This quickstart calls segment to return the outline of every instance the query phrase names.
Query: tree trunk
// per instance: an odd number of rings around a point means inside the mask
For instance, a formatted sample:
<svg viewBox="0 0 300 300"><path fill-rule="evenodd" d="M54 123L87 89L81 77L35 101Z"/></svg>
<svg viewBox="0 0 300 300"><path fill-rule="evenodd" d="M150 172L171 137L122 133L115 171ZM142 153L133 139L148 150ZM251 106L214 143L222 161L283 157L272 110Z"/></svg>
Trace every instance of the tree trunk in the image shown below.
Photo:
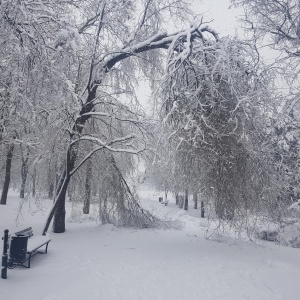
<svg viewBox="0 0 300 300"><path fill-rule="evenodd" d="M36 168L35 166L33 171L32 186L32 196L35 197L36 195L36 176L37 170L36 172Z"/></svg>
<svg viewBox="0 0 300 300"><path fill-rule="evenodd" d="M55 174L54 176L53 172L56 172L56 168L55 167L55 171L51 170L50 165L48 168L47 174L48 190L48 197L49 199L53 199L54 194L55 182Z"/></svg>
<svg viewBox="0 0 300 300"><path fill-rule="evenodd" d="M184 201L184 196L182 195L180 195L179 198L179 208L181 208L182 210Z"/></svg>
<svg viewBox="0 0 300 300"><path fill-rule="evenodd" d="M179 203L179 196L177 192L175 195L176 205L180 204Z"/></svg>
<svg viewBox="0 0 300 300"><path fill-rule="evenodd" d="M53 217L54 217L53 224L53 232L57 233L61 233L65 232L65 206L66 194L69 183L71 177L70 173L74 168L75 163L77 156L77 151L78 149L76 145L73 145L68 149L66 167L59 181L56 191L55 197L54 204L50 212L43 230L43 235L46 235L47 232Z"/></svg>
<svg viewBox="0 0 300 300"><path fill-rule="evenodd" d="M11 171L11 164L13 155L14 145L15 144L11 144L8 149L6 160L6 163L5 176L3 188L0 203L2 205L6 205L7 200L7 196L9 188L10 183Z"/></svg>
<svg viewBox="0 0 300 300"><path fill-rule="evenodd" d="M22 200L25 196L25 188L27 179L27 175L28 171L27 166L23 166L23 165L22 163L21 177L22 181L21 181L20 198L22 198Z"/></svg>
<svg viewBox="0 0 300 300"><path fill-rule="evenodd" d="M47 232L53 217L56 213L56 211L62 209L62 215L58 214L56 217L56 222L53 223L53 231L58 233L66 231L65 230L65 226L64 222L65 218L65 197L68 185L70 180L70 176L65 171L61 178L59 185L60 189L59 187L57 194L55 198L54 204L51 211L50 212L43 230L43 235L46 235ZM63 226L62 224L63 221Z"/></svg>
<svg viewBox="0 0 300 300"><path fill-rule="evenodd" d="M204 218L205 216L204 202L205 201L201 201L201 218Z"/></svg>
<svg viewBox="0 0 300 300"><path fill-rule="evenodd" d="M188 189L186 189L185 192L184 208L184 210L188 210Z"/></svg>
<svg viewBox="0 0 300 300"><path fill-rule="evenodd" d="M22 179L20 193L20 198L24 198L25 196L25 190L27 178L28 172L28 167L29 153L29 149L27 148L26 158L25 159L22 154L22 158L21 175L21 181Z"/></svg>
<svg viewBox="0 0 300 300"><path fill-rule="evenodd" d="M70 180L70 176L66 174L61 180L64 181L62 182L60 191L58 194L55 204L57 204L56 209L54 214L53 227L53 229L52 227L54 233L61 233L65 232L65 212L66 214L65 207L65 202L66 194L68 186ZM50 225L51 219L50 221L48 226Z"/></svg>
<svg viewBox="0 0 300 300"><path fill-rule="evenodd" d="M193 193L194 208L195 209L199 208L198 207L198 200L197 193Z"/></svg>
<svg viewBox="0 0 300 300"><path fill-rule="evenodd" d="M85 191L85 195L83 211L84 214L89 214L90 210L90 205L91 191L92 173L92 160L90 159L88 159L87 163L86 174Z"/></svg>
<svg viewBox="0 0 300 300"><path fill-rule="evenodd" d="M67 156L66 170L64 172L61 178L59 183L58 188L56 191L56 195L57 200L55 202L56 208L54 213L53 228L53 232L56 233L61 233L65 232L65 209L66 195L68 187L71 177L70 173L74 168L77 157L78 151L78 145L71 145L70 147Z"/></svg>
<svg viewBox="0 0 300 300"><path fill-rule="evenodd" d="M49 187L48 194L48 198L51 199L53 198L54 192L54 183L52 182L50 182Z"/></svg>

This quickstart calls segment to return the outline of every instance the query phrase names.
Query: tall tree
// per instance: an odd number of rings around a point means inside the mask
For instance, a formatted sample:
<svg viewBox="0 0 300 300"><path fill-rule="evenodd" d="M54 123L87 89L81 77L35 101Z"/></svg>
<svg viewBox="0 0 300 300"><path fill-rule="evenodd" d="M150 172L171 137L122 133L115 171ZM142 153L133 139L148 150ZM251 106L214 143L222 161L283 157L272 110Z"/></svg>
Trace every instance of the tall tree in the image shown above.
<svg viewBox="0 0 300 300"><path fill-rule="evenodd" d="M94 49L84 96L85 98L74 120L74 124L69 129L69 143L65 168L57 192L55 203L45 226L44 233L46 232L54 214L54 232L64 232L65 228L64 220L65 210L65 197L70 178L77 168L75 164L78 156L78 148L79 142L88 141L95 143L97 150L106 149L113 152L124 152L139 153L141 149L137 149L138 141L143 141L143 137L136 138L136 135L120 135L112 137L102 136L101 139L89 136L83 130L88 120L94 116L106 124L108 119L115 118L118 111L128 112L126 118L118 117L119 122L129 122L132 127L141 128L139 119L131 113L128 107L118 101L112 101L112 97L103 97L113 92L111 84L120 91L126 91L130 86L128 79L134 78L138 60L130 58L142 58L148 61L155 61L152 50L167 49L171 46L172 51L182 51L174 46L175 42L180 41L187 45L192 42L195 36L210 30L206 27L200 27L198 23L185 30L170 34L158 32L159 17L168 11L177 14L184 10L184 4L180 1L171 2L167 1L155 1L147 0L140 6L130 1L119 2L113 1L101 1L97 7L96 20L97 27L94 34ZM109 112L97 111L104 106ZM156 65L159 71L159 63L160 59L157 57ZM144 67L145 73L149 75L149 69ZM123 145L122 148L116 148L117 145ZM88 154L89 158L95 152ZM143 64L145 67L145 60L143 60ZM129 114L133 116L128 119Z"/></svg>

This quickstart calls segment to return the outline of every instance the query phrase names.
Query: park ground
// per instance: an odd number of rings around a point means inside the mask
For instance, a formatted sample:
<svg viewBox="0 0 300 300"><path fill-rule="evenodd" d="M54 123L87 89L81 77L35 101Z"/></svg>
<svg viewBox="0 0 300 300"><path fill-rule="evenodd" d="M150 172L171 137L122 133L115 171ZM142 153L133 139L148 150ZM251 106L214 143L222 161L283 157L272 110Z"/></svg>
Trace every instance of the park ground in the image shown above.
<svg viewBox="0 0 300 300"><path fill-rule="evenodd" d="M178 229L149 229L119 228L108 224L102 225L95 220L95 212L88 216L82 216L80 205L68 202L66 232L62 234L49 233L51 240L47 255L37 255L33 257L31 269L18 267L8 271L8 280L0 279L0 299L15 300L19 299L26 300L139 300L197 300L201 299L210 300L300 300L300 250L277 245L271 242L257 243L239 240L229 235L213 233L208 221L200 218L200 212L191 208L187 211L180 210L171 198L168 207L158 203L159 193L144 188L140 193L142 205L157 215L166 219L176 220L183 225ZM11 233L32 225L35 235L40 234L51 204L50 200L26 200L22 203L16 192L11 191L6 206L0 206L0 230L9 229Z"/></svg>

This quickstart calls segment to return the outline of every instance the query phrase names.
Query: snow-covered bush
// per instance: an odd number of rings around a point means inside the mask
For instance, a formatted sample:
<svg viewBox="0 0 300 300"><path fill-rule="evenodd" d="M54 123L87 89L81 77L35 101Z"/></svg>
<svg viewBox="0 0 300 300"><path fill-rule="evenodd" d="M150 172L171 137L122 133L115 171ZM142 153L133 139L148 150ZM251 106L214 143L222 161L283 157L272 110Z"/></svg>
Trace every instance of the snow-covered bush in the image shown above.
<svg viewBox="0 0 300 300"><path fill-rule="evenodd" d="M299 200L291 205L287 210L288 218L285 219L283 224L280 227L278 234L278 239L279 243L285 245L290 246L296 248L300 248L300 198Z"/></svg>
<svg viewBox="0 0 300 300"><path fill-rule="evenodd" d="M294 220L295 222L288 224L283 225L279 230L278 236L278 240L280 244L293 247L296 248L300 248L300 222Z"/></svg>

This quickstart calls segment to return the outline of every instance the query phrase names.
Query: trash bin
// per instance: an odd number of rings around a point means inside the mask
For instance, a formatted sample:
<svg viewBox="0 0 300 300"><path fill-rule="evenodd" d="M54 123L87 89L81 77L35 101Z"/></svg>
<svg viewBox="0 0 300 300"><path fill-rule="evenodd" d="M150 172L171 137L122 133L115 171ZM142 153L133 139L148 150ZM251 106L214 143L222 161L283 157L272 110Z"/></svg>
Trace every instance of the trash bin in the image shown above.
<svg viewBox="0 0 300 300"><path fill-rule="evenodd" d="M26 260L27 247L28 241L28 236L13 236L11 237L10 250L10 258L12 261L21 262Z"/></svg>

